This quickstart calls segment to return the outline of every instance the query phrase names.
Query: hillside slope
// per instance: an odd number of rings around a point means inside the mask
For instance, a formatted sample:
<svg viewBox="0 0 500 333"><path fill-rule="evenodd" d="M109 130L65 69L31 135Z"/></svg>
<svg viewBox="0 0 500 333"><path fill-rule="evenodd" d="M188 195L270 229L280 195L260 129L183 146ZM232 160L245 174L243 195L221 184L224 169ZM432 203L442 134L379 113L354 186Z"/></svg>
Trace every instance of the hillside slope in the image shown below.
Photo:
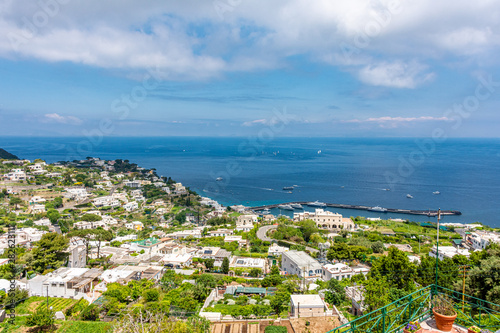
<svg viewBox="0 0 500 333"><path fill-rule="evenodd" d="M0 149L0 159L13 159L17 160L20 159L16 156L8 152L1 148Z"/></svg>

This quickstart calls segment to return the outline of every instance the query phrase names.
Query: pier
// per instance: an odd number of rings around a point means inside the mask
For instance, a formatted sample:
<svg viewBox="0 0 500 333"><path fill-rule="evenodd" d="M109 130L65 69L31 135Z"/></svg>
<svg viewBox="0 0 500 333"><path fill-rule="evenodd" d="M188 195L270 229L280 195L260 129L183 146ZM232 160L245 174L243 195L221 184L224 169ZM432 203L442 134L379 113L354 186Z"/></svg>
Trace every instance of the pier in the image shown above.
<svg viewBox="0 0 500 333"><path fill-rule="evenodd" d="M329 203L325 203L325 207L350 209L359 210L372 211L380 213L394 213L414 215L422 215L426 216L433 217L437 216L438 212L437 210L409 210L405 209L383 208L387 211L381 211L373 210L372 207L359 205L339 204ZM287 203L283 203L268 205L253 207L248 208L254 211L260 211L266 209L278 208L279 205L292 204L299 204L307 207L309 202L289 202ZM442 216L459 215L463 214L459 211L453 210L442 210L441 213ZM322 208L315 206L309 206L315 208Z"/></svg>

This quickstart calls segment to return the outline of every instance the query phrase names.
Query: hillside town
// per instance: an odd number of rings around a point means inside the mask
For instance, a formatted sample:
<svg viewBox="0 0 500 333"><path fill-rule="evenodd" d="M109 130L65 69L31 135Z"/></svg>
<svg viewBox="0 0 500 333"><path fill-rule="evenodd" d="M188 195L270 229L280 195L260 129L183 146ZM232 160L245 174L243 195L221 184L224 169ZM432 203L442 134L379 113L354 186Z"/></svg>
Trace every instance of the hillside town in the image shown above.
<svg viewBox="0 0 500 333"><path fill-rule="evenodd" d="M484 284L485 276L499 264L500 232L481 224L442 223L438 228L435 223L428 223L343 216L323 209L311 207L290 217L267 214L242 206L225 206L212 199L198 195L187 186L126 160L103 160L89 156L87 159L49 164L42 160L0 160L0 216L3 229L0 238L0 299L4 307L0 318L7 326L9 303L16 309L15 325L21 326L38 312L55 318L59 326L72 321L81 325L86 322L99 323L101 331L128 331L127 311L164 315L213 332L254 332L268 332L267 326L283 327L283 332L327 332L410 294L419 288L437 283L442 287L460 291L464 288L472 295L496 304L500 303L498 293L489 293ZM462 285L462 268L467 279L467 285Z"/></svg>

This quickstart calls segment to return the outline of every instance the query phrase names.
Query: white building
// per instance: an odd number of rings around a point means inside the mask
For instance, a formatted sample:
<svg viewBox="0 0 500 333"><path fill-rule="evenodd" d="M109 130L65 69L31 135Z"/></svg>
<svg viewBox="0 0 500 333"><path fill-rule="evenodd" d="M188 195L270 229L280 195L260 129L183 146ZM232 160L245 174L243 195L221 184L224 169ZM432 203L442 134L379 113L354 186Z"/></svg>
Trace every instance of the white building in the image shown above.
<svg viewBox="0 0 500 333"><path fill-rule="evenodd" d="M352 278L354 276L360 274L367 275L369 272L369 268L364 266L351 267L342 263L337 263L335 264L327 264L322 267L323 272L322 273L322 278L324 281L328 281L332 279L340 280Z"/></svg>
<svg viewBox="0 0 500 333"><path fill-rule="evenodd" d="M258 215L250 214L246 215L241 215L237 217L236 230L238 231L242 231L247 232L253 229L254 225L254 223L258 222Z"/></svg>
<svg viewBox="0 0 500 333"><path fill-rule="evenodd" d="M283 271L288 275L297 275L302 278L312 278L316 277L318 278L322 277L322 267L320 263L303 251L290 250L282 253L282 264L281 266Z"/></svg>
<svg viewBox="0 0 500 333"><path fill-rule="evenodd" d="M123 184L127 187L136 188L140 188L141 186L141 182L139 181L135 181L136 180L132 181L127 181Z"/></svg>
<svg viewBox="0 0 500 333"><path fill-rule="evenodd" d="M82 201L88 198L89 194L86 190L85 188L66 188L65 191L66 189L65 197L69 199L77 201L77 202Z"/></svg>
<svg viewBox="0 0 500 333"><path fill-rule="evenodd" d="M3 175L4 180L11 181L23 181L27 179L27 176L25 172L21 169L13 169L8 173Z"/></svg>
<svg viewBox="0 0 500 333"><path fill-rule="evenodd" d="M96 207L102 207L106 206L107 207L111 207L115 208L120 206L120 204L119 200L116 199L111 196L102 196L104 197L100 197L93 199L93 202Z"/></svg>
<svg viewBox="0 0 500 333"><path fill-rule="evenodd" d="M303 317L316 317L327 316L332 315L332 311L328 309L326 303L322 300L320 296L316 294L317 295L290 295L291 300L290 317Z"/></svg>
<svg viewBox="0 0 500 333"><path fill-rule="evenodd" d="M242 236L238 236L232 235L234 236L227 236L224 238L224 242L228 243L236 241L237 243L238 241L239 246L244 246L247 244L247 240L243 239Z"/></svg>
<svg viewBox="0 0 500 333"><path fill-rule="evenodd" d="M98 269L78 268L71 268L63 267L45 275L39 275L32 279L28 280L29 292L29 296L46 296L53 297L72 298L76 299L85 298L88 300L92 297L86 294L91 292L91 287L98 281L98 277L102 274L102 270Z"/></svg>
<svg viewBox="0 0 500 333"><path fill-rule="evenodd" d="M280 246L275 243L273 243L268 249L268 255L271 256L279 256L286 252L290 250L288 247Z"/></svg>
<svg viewBox="0 0 500 333"><path fill-rule="evenodd" d="M235 257L234 257L230 259L230 265L228 265L232 268L257 268L261 269L264 273L266 272L267 264L266 260L265 259L257 258Z"/></svg>
<svg viewBox="0 0 500 333"><path fill-rule="evenodd" d="M46 201L47 200L39 196L34 196L30 199L29 204L30 205L41 204L45 204Z"/></svg>
<svg viewBox="0 0 500 333"><path fill-rule="evenodd" d="M139 231L143 230L144 226L142 222L138 221L133 221L125 224L125 227L129 229L133 229L134 230Z"/></svg>
<svg viewBox="0 0 500 333"><path fill-rule="evenodd" d="M468 244L470 244L473 249L478 250L483 250L489 245L493 243L500 243L500 237L498 234L491 232L482 232L476 231L466 235L466 240Z"/></svg>
<svg viewBox="0 0 500 333"><path fill-rule="evenodd" d="M174 186L174 192L177 194L183 194L187 193L187 192L186 188L181 184L183 183L176 183L172 185Z"/></svg>
<svg viewBox="0 0 500 333"><path fill-rule="evenodd" d="M86 264L86 249L84 245L78 244L74 244L70 245L67 251L69 253L68 262L68 267L71 268L85 268Z"/></svg>
<svg viewBox="0 0 500 333"><path fill-rule="evenodd" d="M439 250L438 256L439 260L443 260L445 258L452 258L456 255L463 255L467 257L467 259L470 255L470 252L466 249L458 249L452 246L439 246ZM436 248L434 245L429 252L429 256L436 258Z"/></svg>
<svg viewBox="0 0 500 333"><path fill-rule="evenodd" d="M45 218L35 221L34 222L35 225L42 226L50 226L51 224L50 220L46 218Z"/></svg>
<svg viewBox="0 0 500 333"><path fill-rule="evenodd" d="M219 230L209 231L210 237L224 237L228 236L233 235L233 230L227 229L217 229Z"/></svg>
<svg viewBox="0 0 500 333"><path fill-rule="evenodd" d="M45 205L41 204L35 204L29 207L31 207L31 213L33 214L37 214L46 212L46 210ZM35 223L36 225L36 222Z"/></svg>
<svg viewBox="0 0 500 333"><path fill-rule="evenodd" d="M123 205L123 207L127 212L131 212L137 210L138 208L139 207L137 202L136 201L132 201Z"/></svg>
<svg viewBox="0 0 500 333"><path fill-rule="evenodd" d="M174 239L179 239L188 237L201 238L202 236L202 231L198 229L193 229L195 230L189 230L179 231L168 234L166 236Z"/></svg>
<svg viewBox="0 0 500 333"><path fill-rule="evenodd" d="M355 225L350 218L343 218L341 214L335 213L321 209L316 209L314 213L310 212L306 212L294 213L294 221L310 220L314 221L319 228L330 230L349 230L347 231L354 230Z"/></svg>

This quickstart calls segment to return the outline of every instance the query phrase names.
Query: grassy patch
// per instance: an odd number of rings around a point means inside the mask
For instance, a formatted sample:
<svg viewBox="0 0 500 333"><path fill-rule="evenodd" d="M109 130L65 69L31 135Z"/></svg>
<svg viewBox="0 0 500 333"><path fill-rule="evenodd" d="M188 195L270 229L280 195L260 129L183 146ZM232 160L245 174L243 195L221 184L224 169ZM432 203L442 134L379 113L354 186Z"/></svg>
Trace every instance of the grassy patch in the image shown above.
<svg viewBox="0 0 500 333"><path fill-rule="evenodd" d="M112 332L112 328L113 324L106 322L100 322L78 321L64 321L66 322L61 322L61 324L56 332L61 333L108 333Z"/></svg>
<svg viewBox="0 0 500 333"><path fill-rule="evenodd" d="M16 307L16 314L22 315L23 314L28 314L33 313L36 309L45 299L47 298L43 297L34 296L29 298L23 302L18 304Z"/></svg>

